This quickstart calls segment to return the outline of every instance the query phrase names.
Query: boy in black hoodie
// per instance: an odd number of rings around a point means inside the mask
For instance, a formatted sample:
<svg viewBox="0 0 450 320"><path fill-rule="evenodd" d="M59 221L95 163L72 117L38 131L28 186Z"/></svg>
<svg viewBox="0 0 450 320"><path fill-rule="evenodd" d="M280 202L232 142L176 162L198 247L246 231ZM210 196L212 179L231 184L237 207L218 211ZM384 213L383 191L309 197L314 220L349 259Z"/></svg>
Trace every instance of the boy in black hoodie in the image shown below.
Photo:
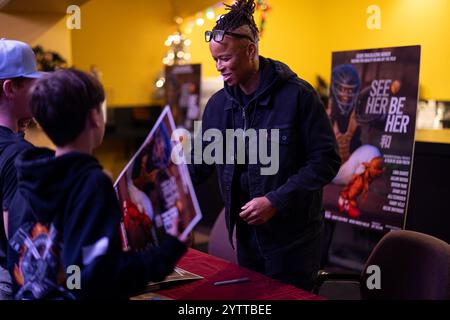
<svg viewBox="0 0 450 320"><path fill-rule="evenodd" d="M144 287L147 282L161 280L172 271L176 262L186 250L185 245L176 238L176 230L159 247L139 252L122 252L119 228L121 212L111 181L103 172L99 163L92 155L93 149L101 144L104 132L104 117L100 107L105 98L101 84L91 76L76 69L58 71L37 82L33 89L30 104L35 118L57 147L55 153L47 149L35 149L23 153L16 161L18 176L18 190L13 200L15 210L10 212L9 232L10 236L8 262L16 284L16 299L63 298L89 299L96 298L125 298ZM71 276L76 270L81 270L81 288L77 288L77 279Z"/></svg>

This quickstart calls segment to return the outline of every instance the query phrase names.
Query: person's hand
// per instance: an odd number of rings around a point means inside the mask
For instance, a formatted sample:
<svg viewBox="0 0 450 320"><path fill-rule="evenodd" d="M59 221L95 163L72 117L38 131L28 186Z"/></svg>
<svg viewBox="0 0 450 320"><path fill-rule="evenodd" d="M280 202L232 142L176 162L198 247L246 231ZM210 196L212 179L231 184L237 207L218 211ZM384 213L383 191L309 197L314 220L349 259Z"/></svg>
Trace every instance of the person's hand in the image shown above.
<svg viewBox="0 0 450 320"><path fill-rule="evenodd" d="M239 215L244 221L250 225L260 225L265 223L271 219L274 215L276 213L276 209L272 206L269 200L265 197L259 197L253 199L246 204L241 208L243 210Z"/></svg>

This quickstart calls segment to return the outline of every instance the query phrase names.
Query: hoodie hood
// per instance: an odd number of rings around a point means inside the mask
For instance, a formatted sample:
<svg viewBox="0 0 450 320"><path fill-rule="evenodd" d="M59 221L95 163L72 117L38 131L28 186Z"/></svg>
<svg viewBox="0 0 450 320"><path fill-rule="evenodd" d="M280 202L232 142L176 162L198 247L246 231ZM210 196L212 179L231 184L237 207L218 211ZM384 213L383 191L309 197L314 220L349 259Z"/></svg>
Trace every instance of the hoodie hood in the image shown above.
<svg viewBox="0 0 450 320"><path fill-rule="evenodd" d="M284 84L291 79L297 78L297 74L290 69L287 65L282 62L259 56L260 66L260 84L253 97L250 103L255 100L261 101L266 98L280 86ZM236 103L240 105L237 93L237 85L231 87L224 83L224 89L228 97Z"/></svg>
<svg viewBox="0 0 450 320"><path fill-rule="evenodd" d="M0 150L3 150L11 144L24 143L28 144L24 139L24 134L23 132L15 133L10 129L4 126L0 126Z"/></svg>
<svg viewBox="0 0 450 320"><path fill-rule="evenodd" d="M97 160L90 155L74 152L63 155L59 157L55 157L54 151L44 148L36 148L23 152L16 160L16 165L18 177L18 191L27 200L33 214L38 221L50 221L59 212L63 212L68 199L68 195L82 179L84 174L88 173L93 168L102 168Z"/></svg>

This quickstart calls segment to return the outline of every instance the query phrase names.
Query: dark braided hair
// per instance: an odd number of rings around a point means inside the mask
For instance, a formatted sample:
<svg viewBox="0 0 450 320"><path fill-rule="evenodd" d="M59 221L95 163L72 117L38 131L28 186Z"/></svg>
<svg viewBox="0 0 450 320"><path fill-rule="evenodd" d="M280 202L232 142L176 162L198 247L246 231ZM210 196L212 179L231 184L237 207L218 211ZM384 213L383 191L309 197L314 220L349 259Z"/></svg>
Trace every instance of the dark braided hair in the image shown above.
<svg viewBox="0 0 450 320"><path fill-rule="evenodd" d="M253 17L256 5L254 0L238 0L232 5L225 4L226 10L230 11L229 12L221 16L217 22L213 30L218 30L231 31L242 26L247 25L250 29L252 33L254 39L256 42L259 38L258 36L259 32Z"/></svg>

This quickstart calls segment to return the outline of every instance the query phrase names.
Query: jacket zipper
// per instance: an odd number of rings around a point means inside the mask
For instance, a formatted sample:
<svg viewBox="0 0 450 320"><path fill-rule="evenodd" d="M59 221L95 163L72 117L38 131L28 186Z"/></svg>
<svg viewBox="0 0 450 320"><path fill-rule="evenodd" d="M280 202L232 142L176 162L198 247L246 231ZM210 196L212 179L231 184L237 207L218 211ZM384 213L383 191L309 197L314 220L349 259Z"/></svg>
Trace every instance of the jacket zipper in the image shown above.
<svg viewBox="0 0 450 320"><path fill-rule="evenodd" d="M244 125L243 128L243 137L242 135L244 149L246 149L246 148L245 145L246 147L245 135L247 127L246 111L244 106L243 108L242 106L242 116Z"/></svg>
<svg viewBox="0 0 450 320"><path fill-rule="evenodd" d="M246 114L245 109L246 108L242 107L242 115L244 123L244 133L246 130L247 125L246 120Z"/></svg>

